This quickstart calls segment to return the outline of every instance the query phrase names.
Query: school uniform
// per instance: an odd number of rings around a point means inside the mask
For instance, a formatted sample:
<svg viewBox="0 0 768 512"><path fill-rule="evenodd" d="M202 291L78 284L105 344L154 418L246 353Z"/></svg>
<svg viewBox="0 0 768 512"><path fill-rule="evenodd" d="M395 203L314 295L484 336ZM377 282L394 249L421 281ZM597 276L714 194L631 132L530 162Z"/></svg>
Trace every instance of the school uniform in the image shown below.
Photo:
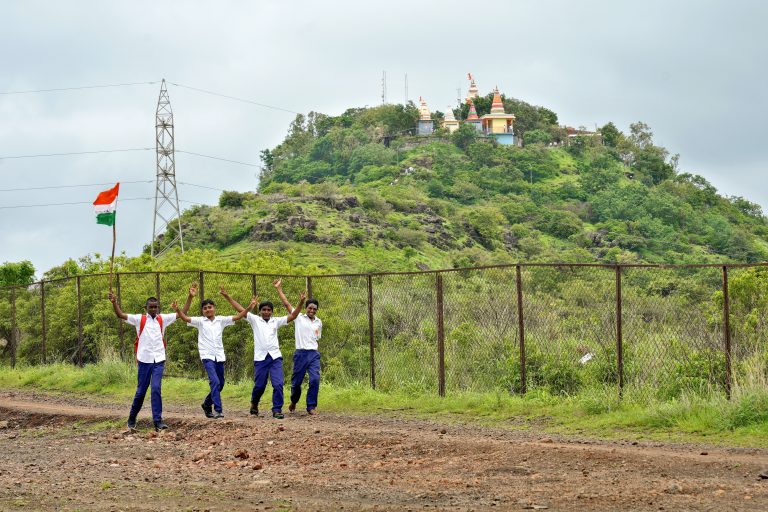
<svg viewBox="0 0 768 512"><path fill-rule="evenodd" d="M290 399L292 404L297 404L301 396L301 387L305 374L309 373L309 383L306 401L307 411L314 410L317 406L320 380L320 354L318 350L318 342L322 334L322 321L317 317L311 319L305 314L301 312L294 322L296 348L293 358L293 372L291 382L291 394Z"/></svg>
<svg viewBox="0 0 768 512"><path fill-rule="evenodd" d="M287 316L277 317L272 317L266 322L261 316L248 312L246 320L252 327L254 339L254 384L251 403L257 405L266 388L267 378L269 377L273 388L272 403L272 412L281 412L284 401L283 392L284 380L282 364L283 360L280 349L277 331L281 327L287 325Z"/></svg>
<svg viewBox="0 0 768 512"><path fill-rule="evenodd" d="M143 404L147 389L151 387L151 402L152 416L155 423L162 421L162 407L161 384L166 358L166 353L164 336L166 328L175 321L177 317L175 313L169 314L158 314L155 318L145 314L128 314L125 322L135 327L137 334L135 345L135 353L138 364L138 379L137 388L129 415L129 422L134 422Z"/></svg>
<svg viewBox="0 0 768 512"><path fill-rule="evenodd" d="M210 391L203 403L203 408L209 410L213 407L216 412L222 413L221 391L225 384L224 375L225 356L223 342L223 328L235 324L231 316L216 316L212 319L202 316L191 317L187 325L198 329L198 348L200 357L209 379Z"/></svg>

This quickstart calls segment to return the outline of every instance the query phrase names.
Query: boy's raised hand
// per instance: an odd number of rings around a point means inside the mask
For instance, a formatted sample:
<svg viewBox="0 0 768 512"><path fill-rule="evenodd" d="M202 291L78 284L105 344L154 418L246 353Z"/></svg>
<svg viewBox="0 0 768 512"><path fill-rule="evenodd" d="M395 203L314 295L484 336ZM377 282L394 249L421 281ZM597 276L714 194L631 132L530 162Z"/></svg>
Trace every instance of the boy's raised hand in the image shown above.
<svg viewBox="0 0 768 512"><path fill-rule="evenodd" d="M171 304L171 308L175 311L178 311L179 307L177 301L174 300Z"/></svg>
<svg viewBox="0 0 768 512"><path fill-rule="evenodd" d="M250 310L255 307L258 303L259 302L259 298L257 296L253 296L247 308L246 309Z"/></svg>
<svg viewBox="0 0 768 512"><path fill-rule="evenodd" d="M307 291L305 290L300 293L300 301L302 302L306 299L307 295Z"/></svg>
<svg viewBox="0 0 768 512"><path fill-rule="evenodd" d="M190 286L189 291L189 295L194 297L195 296L196 296L198 289L198 284L196 283L194 283Z"/></svg>
<svg viewBox="0 0 768 512"><path fill-rule="evenodd" d="M273 282L273 286L276 288L280 288L281 286L281 278L279 278L274 281Z"/></svg>
<svg viewBox="0 0 768 512"><path fill-rule="evenodd" d="M219 292L223 297L227 297L227 293L224 287L222 286L219 287Z"/></svg>
<svg viewBox="0 0 768 512"><path fill-rule="evenodd" d="M110 302L115 303L117 299L115 294L111 291L109 291L108 294L108 298Z"/></svg>

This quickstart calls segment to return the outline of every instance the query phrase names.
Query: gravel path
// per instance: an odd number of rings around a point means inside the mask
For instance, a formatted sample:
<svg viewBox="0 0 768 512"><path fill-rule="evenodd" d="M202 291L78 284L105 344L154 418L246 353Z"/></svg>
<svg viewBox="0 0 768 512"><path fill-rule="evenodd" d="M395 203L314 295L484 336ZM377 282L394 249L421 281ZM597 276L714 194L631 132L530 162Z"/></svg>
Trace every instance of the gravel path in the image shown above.
<svg viewBox="0 0 768 512"><path fill-rule="evenodd" d="M768 450L551 438L531 432L403 419L393 417L292 414L281 421L248 415L246 411L233 411L223 420L209 420L193 407L175 406L166 419L172 429L157 435L150 428L143 410L139 433L127 433L122 425L128 404L100 403L95 406L80 399L31 393L0 391L0 510L565 510L768 510L768 481L759 476L768 466Z"/></svg>

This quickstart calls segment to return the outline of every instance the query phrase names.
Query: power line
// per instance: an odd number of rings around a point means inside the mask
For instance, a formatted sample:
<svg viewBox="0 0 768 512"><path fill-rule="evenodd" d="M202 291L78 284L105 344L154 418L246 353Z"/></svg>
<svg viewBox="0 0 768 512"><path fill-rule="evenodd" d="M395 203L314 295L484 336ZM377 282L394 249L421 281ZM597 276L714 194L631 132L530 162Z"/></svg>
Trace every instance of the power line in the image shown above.
<svg viewBox="0 0 768 512"><path fill-rule="evenodd" d="M182 153L216 160L228 162L247 166L256 167L260 166L257 164L227 159L203 154L187 151L176 149L176 153Z"/></svg>
<svg viewBox="0 0 768 512"><path fill-rule="evenodd" d="M103 186L114 185L115 182L111 182L107 183L80 184L76 185L62 185L39 187L18 188L6 189L0 189L0 192L31 191L29 190L59 189L62 188L77 188L95 186ZM152 180L144 180L140 181L123 181L119 183L122 185L126 184L147 183L152 183Z"/></svg>
<svg viewBox="0 0 768 512"><path fill-rule="evenodd" d="M178 184L196 187L201 188L208 189L221 192L224 192L225 190L208 186L195 184L186 182L178 181L177 182Z"/></svg>
<svg viewBox="0 0 768 512"><path fill-rule="evenodd" d="M144 82L137 82L110 84L90 85L56 88L27 90L9 91L0 91L0 95L13 95L39 93L58 92L106 88L125 87L143 85L153 85L161 82L159 81L148 81ZM172 82L166 82L172 85L206 94L255 105L262 107L294 114L299 114L299 112L284 108L259 102L249 99L237 97L200 88Z"/></svg>
<svg viewBox="0 0 768 512"><path fill-rule="evenodd" d="M79 188L97 186L107 186L114 185L118 180L111 182L99 183L68 185L59 185L39 187L14 188L8 189L0 189L0 192L9 192L26 191L51 189L74 188ZM179 184L196 187L222 192L226 190L213 187L186 182L178 181L177 183ZM137 181L120 181L120 185L133 184L143 184L152 183L154 180L139 180Z"/></svg>
<svg viewBox="0 0 768 512"><path fill-rule="evenodd" d="M0 209L6 209L29 208L37 207L60 206L70 205L85 204L92 204L92 201L82 201L78 202L52 203L37 204L31 205L20 205L4 206L0 206ZM139 197L137 198L120 198L119 201L126 201L147 200L154 199L151 197Z"/></svg>
<svg viewBox="0 0 768 512"><path fill-rule="evenodd" d="M145 148L137 148L115 149L71 152L36 154L22 155L0 156L0 160L7 159L21 159L47 157L62 156L71 156L93 154L113 153L122 152L144 151L155 150L155 148L143 147ZM253 167L259 167L258 164L233 160L204 154L176 149L176 153L183 153L195 156Z"/></svg>
<svg viewBox="0 0 768 512"><path fill-rule="evenodd" d="M45 157L62 156L67 156L91 154L109 153L124 152L141 151L154 150L154 148L143 147L145 148L111 149L107 150L83 151L77 152L49 153L45 154L18 155L8 156L0 156L0 160L7 159L19 159Z"/></svg>
<svg viewBox="0 0 768 512"><path fill-rule="evenodd" d="M251 104L275 110L296 114L300 114L301 113L287 109L258 102L251 100L228 95L207 90L194 87L172 82L167 82L170 84L175 86L192 90L211 95Z"/></svg>
<svg viewBox="0 0 768 512"><path fill-rule="evenodd" d="M123 83L115 84L93 85L59 88L30 90L12 91L4 91L0 92L0 95L5 95L26 94L35 93L56 92L77 90L90 89L104 88L121 87L141 85L151 85L159 82L154 81L149 82L143 82Z"/></svg>

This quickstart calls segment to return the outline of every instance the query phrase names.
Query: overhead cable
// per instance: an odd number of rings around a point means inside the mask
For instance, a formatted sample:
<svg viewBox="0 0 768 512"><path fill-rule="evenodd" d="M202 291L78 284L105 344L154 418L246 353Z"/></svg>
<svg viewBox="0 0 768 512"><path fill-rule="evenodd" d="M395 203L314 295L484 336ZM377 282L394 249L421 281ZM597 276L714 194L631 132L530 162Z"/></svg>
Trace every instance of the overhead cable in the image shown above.
<svg viewBox="0 0 768 512"><path fill-rule="evenodd" d="M80 184L76 185L58 185L39 187L16 188L6 189L0 189L0 192L31 191L29 190L59 189L62 188L77 188L95 186L103 186L114 185L115 182L111 182L107 183ZM146 183L151 183L155 180L143 180L141 181L120 181L121 185L127 184Z"/></svg>
<svg viewBox="0 0 768 512"><path fill-rule="evenodd" d="M123 83L113 84L93 85L59 88L29 90L11 91L0 91L0 95L5 95L26 94L35 93L56 92L89 89L120 87L143 85L152 85L160 82L155 81L148 82L143 82Z"/></svg>
<svg viewBox="0 0 768 512"><path fill-rule="evenodd" d="M258 102L253 100L241 98L216 92L185 85L168 81L167 83L175 86L196 91L202 93L225 98L237 101L251 104L270 109L296 114L300 114L300 112L293 111L288 109Z"/></svg>
<svg viewBox="0 0 768 512"><path fill-rule="evenodd" d="M136 148L116 149L72 152L52 153L2 156L0 156L0 160L7 159L22 159L61 156L69 156L95 154L142 151L153 151L157 148L151 147L146 147L142 148ZM216 160L248 166L255 167L259 167L258 164L233 160L194 152L175 149L175 153L181 153Z"/></svg>
<svg viewBox="0 0 768 512"><path fill-rule="evenodd" d="M81 201L79 202L51 203L27 205L0 206L0 209L5 209L28 208L38 207L61 206L67 205L86 204L92 204L92 201ZM119 198L118 201L126 201L147 200L154 199L154 197L139 197L137 198Z"/></svg>

